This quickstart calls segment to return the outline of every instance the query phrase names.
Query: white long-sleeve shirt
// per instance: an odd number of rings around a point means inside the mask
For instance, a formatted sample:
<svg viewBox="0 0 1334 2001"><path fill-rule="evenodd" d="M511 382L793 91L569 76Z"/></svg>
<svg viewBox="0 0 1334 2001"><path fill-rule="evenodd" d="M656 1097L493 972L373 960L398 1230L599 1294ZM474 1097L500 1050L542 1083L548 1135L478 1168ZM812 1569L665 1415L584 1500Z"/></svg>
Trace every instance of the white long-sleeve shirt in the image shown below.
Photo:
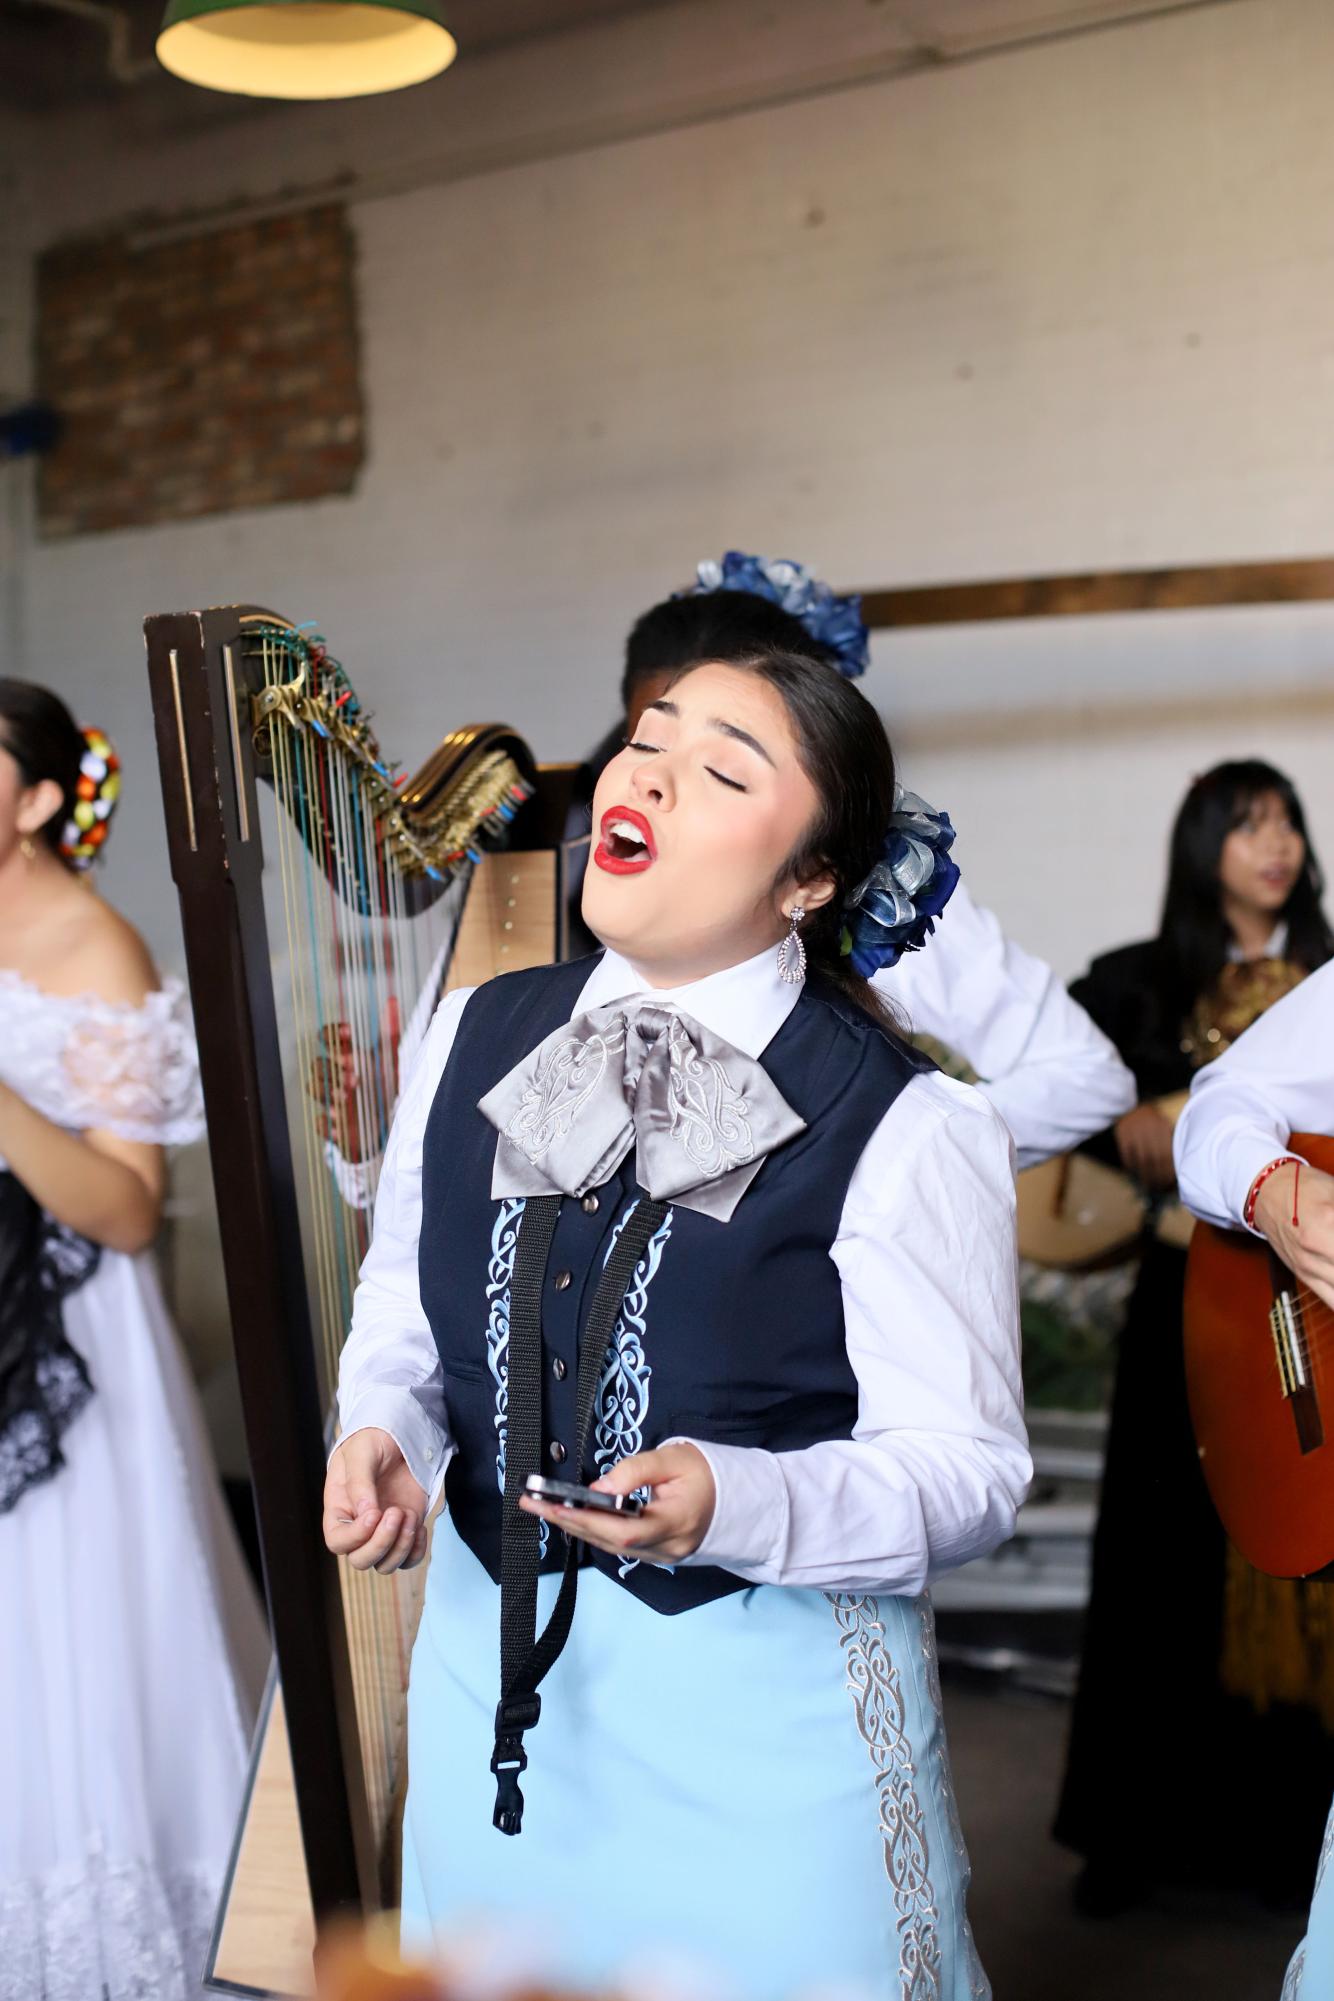
<svg viewBox="0 0 1334 2001"><path fill-rule="evenodd" d="M935 1074L914 1078L887 1110L854 1171L831 1254L840 1273L848 1353L860 1390L854 1437L783 1453L697 1441L711 1465L717 1490L714 1516L694 1564L719 1564L748 1581L835 1590L915 1593L932 1575L983 1554L1008 1537L1030 1476L1020 1385L1012 1156L1005 1124L975 1090ZM427 1116L447 1065L468 989L444 1000L403 1093L393 1125L340 1375L339 1409L343 1435L369 1425L391 1433L420 1484L434 1499L453 1451L442 1372L419 1292L417 1254L422 1221L422 1145ZM648 992L657 1006L673 1004L757 1059L796 1003L797 991L778 980L772 952L673 992L647 989L625 961L609 951L586 981L574 1013Z"/></svg>
<svg viewBox="0 0 1334 2001"><path fill-rule="evenodd" d="M1175 1131L1174 1150L1181 1199L1198 1217L1221 1226L1244 1226L1243 1211L1253 1180L1270 1161L1287 1150L1292 1131L1334 1133L1334 960L1265 1012L1220 1058L1200 1071Z"/></svg>
<svg viewBox="0 0 1334 2001"><path fill-rule="evenodd" d="M994 913L976 904L961 880L926 945L875 976L873 984L896 1006L913 1033L929 1035L964 1057L981 1080L979 1087L1007 1122L1014 1139L1020 1169L1072 1148L1111 1125L1137 1101L1134 1079L1111 1043L1048 966L1006 937Z"/></svg>

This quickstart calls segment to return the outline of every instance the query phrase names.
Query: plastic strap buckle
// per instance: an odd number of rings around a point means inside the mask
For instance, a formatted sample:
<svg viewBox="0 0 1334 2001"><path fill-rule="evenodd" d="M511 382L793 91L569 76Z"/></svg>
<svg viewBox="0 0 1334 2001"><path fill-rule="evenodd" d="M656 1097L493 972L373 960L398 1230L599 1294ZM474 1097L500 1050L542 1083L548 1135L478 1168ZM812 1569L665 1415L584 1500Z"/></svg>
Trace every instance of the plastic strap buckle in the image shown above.
<svg viewBox="0 0 1334 2001"><path fill-rule="evenodd" d="M489 1768L497 1781L497 1795L492 1824L503 1833L516 1836L521 1830L524 1802L518 1779L529 1763L522 1739L525 1730L535 1726L540 1717L541 1696L535 1693L503 1697L497 1706L495 1722L495 1743Z"/></svg>

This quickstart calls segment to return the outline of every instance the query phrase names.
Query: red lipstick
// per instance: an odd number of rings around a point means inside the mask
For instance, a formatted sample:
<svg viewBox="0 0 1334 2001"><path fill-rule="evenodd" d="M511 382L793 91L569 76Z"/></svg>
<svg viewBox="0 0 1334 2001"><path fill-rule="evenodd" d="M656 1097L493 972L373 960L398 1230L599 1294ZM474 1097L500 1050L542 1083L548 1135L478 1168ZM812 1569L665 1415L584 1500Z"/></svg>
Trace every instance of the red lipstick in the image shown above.
<svg viewBox="0 0 1334 2001"><path fill-rule="evenodd" d="M649 868L657 857L656 845L649 823L639 811L618 804L604 812L600 824L600 840L593 854L594 863L606 872L621 875L640 873Z"/></svg>

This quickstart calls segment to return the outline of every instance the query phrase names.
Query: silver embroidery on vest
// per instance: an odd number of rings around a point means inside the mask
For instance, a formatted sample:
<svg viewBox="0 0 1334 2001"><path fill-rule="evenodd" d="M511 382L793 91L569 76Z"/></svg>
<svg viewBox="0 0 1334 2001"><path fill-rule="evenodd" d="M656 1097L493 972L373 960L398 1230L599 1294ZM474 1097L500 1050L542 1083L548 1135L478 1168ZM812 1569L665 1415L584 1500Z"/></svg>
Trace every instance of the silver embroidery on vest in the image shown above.
<svg viewBox="0 0 1334 2001"><path fill-rule="evenodd" d="M645 1425L648 1417L652 1371L645 1345L648 1292L660 1266L675 1214L669 1210L636 1267L608 1348L600 1383L594 1449L598 1474L605 1475L622 1460L643 1450ZM632 1202L613 1233L603 1268L638 1202ZM638 1564L638 1559L623 1558L617 1572L623 1580Z"/></svg>
<svg viewBox="0 0 1334 2001"><path fill-rule="evenodd" d="M925 1819L910 1750L901 1677L891 1657L875 1597L829 1593L839 1629L849 1692L853 1697L858 1727L867 1748L875 1775L886 1872L892 1888L899 1948L899 2001L939 2001L942 1994L939 1915L931 1879Z"/></svg>
<svg viewBox="0 0 1334 2001"><path fill-rule="evenodd" d="M520 1223L525 1206L523 1198L502 1202L493 1228L486 1294L489 1305L486 1337L488 1368L496 1387L494 1426L497 1440L496 1467L498 1488L503 1496L505 1487L508 1420L508 1354L511 1287ZM539 1529L539 1550L544 1557L549 1543L549 1524L543 1521Z"/></svg>

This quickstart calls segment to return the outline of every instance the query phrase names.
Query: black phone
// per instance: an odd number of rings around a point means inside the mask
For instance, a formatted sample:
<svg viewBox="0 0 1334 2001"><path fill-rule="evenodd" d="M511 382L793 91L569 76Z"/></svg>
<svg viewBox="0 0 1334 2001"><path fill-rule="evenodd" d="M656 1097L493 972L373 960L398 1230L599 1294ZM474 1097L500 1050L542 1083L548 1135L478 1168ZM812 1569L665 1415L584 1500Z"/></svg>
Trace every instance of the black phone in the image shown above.
<svg viewBox="0 0 1334 2001"><path fill-rule="evenodd" d="M532 1475L525 1482L525 1491L535 1497L567 1508L604 1512L633 1517L643 1514L645 1503L638 1496L603 1493L584 1485Z"/></svg>

